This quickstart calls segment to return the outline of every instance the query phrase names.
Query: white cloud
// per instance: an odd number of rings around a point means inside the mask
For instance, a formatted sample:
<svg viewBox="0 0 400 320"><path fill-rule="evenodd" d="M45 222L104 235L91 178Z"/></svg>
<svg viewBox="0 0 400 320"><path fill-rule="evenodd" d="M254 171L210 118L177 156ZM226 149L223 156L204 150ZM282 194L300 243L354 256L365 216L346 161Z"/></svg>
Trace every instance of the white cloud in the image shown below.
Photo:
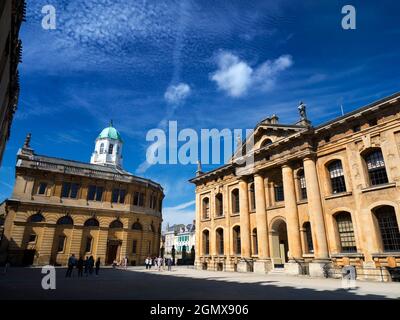
<svg viewBox="0 0 400 320"><path fill-rule="evenodd" d="M170 225L175 224L184 223L182 224L187 224L192 223L195 218L195 211L194 204L195 206L195 201L190 201L173 207L167 207L163 209L163 220L165 223L169 223ZM193 209L187 209L191 207L193 207Z"/></svg>
<svg viewBox="0 0 400 320"><path fill-rule="evenodd" d="M219 89L225 91L229 96L238 97L245 95L250 88L268 90L273 87L279 74L283 71L292 66L293 62L291 55L283 55L274 60L268 60L256 67L251 67L246 61L242 60L231 52L223 51L218 54L216 61L219 69L211 75L211 80L215 81Z"/></svg>
<svg viewBox="0 0 400 320"><path fill-rule="evenodd" d="M189 85L185 83L180 83L177 85L170 85L167 89L164 95L165 100L169 103L172 104L179 104L183 102L190 95L191 91L191 89Z"/></svg>

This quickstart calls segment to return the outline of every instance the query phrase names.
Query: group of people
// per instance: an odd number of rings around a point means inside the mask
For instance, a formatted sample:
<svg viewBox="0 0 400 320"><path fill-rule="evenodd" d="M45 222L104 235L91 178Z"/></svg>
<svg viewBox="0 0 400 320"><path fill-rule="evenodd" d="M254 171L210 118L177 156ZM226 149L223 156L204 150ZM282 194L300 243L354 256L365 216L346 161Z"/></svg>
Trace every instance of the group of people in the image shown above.
<svg viewBox="0 0 400 320"><path fill-rule="evenodd" d="M78 271L78 277L82 277L84 272L86 276L94 274L93 273L94 270L97 277L98 273L99 275L100 265L101 263L99 258L97 258L96 263L93 257L94 256L86 257L85 261L82 256L78 259L77 260L74 254L73 254L69 257L68 262L68 266L66 274L66 277L71 277L73 273L75 267Z"/></svg>
<svg viewBox="0 0 400 320"><path fill-rule="evenodd" d="M112 264L113 268L119 267L123 267L123 268L127 269L128 263L128 257L126 256L121 260L120 261L114 260Z"/></svg>
<svg viewBox="0 0 400 320"><path fill-rule="evenodd" d="M152 266L155 266L156 269L157 267L159 271L164 270L164 267L167 266L169 272L171 270L173 263L172 259L171 258L155 257L148 257L145 259L145 263L146 269L151 269Z"/></svg>

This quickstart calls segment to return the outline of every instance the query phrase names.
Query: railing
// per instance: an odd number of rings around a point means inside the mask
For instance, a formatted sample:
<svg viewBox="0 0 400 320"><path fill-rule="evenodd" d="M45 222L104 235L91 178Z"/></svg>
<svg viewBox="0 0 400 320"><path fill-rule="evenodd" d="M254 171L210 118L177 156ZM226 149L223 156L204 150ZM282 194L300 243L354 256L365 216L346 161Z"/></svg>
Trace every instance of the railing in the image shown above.
<svg viewBox="0 0 400 320"><path fill-rule="evenodd" d="M360 267L354 267L355 275L355 279L362 279L367 280L369 279L378 280L382 282L392 281L395 282L400 282L400 267L393 268L387 267L366 268ZM324 276L327 278L343 278L345 271L344 273L343 267L338 266L334 266L330 263L326 263L323 268L324 272Z"/></svg>

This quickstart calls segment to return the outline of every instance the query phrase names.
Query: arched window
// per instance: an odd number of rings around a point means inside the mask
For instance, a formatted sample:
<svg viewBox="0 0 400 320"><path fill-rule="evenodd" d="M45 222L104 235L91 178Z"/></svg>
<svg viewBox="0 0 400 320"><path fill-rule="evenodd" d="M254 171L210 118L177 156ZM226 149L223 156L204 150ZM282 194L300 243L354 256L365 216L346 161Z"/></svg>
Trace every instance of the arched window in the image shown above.
<svg viewBox="0 0 400 320"><path fill-rule="evenodd" d="M222 193L219 193L215 196L216 216L219 217L223 216L223 197Z"/></svg>
<svg viewBox="0 0 400 320"><path fill-rule="evenodd" d="M222 228L218 228L216 231L216 241L217 253L220 255L224 255L224 233Z"/></svg>
<svg viewBox="0 0 400 320"><path fill-rule="evenodd" d="M202 201L202 205L203 219L209 219L210 217L210 202L208 197L205 197Z"/></svg>
<svg viewBox="0 0 400 320"><path fill-rule="evenodd" d="M208 230L204 230L203 233L203 245L204 255L209 255L209 232Z"/></svg>
<svg viewBox="0 0 400 320"><path fill-rule="evenodd" d="M351 217L350 213L346 212L342 212L335 215L338 231L340 244L341 246L341 252L355 252L357 251L355 239L353 226Z"/></svg>
<svg viewBox="0 0 400 320"><path fill-rule="evenodd" d="M314 251L312 237L311 226L310 222L305 222L303 225L303 227L305 235L306 245L307 253L313 253Z"/></svg>
<svg viewBox="0 0 400 320"><path fill-rule="evenodd" d="M272 144L272 140L267 138L268 139L263 140L260 147L261 148L268 146L268 145Z"/></svg>
<svg viewBox="0 0 400 320"><path fill-rule="evenodd" d="M368 172L369 179L370 185L378 185L388 183L388 179L387 175L384 161L382 153L380 149L375 149L364 156Z"/></svg>
<svg viewBox="0 0 400 320"><path fill-rule="evenodd" d="M233 189L231 193L232 209L232 213L239 213L240 211L239 194L239 189Z"/></svg>
<svg viewBox="0 0 400 320"><path fill-rule="evenodd" d="M300 199L305 200L303 199L307 199L307 194L306 183L304 171L303 169L299 170L298 173L299 186L300 194Z"/></svg>
<svg viewBox="0 0 400 320"><path fill-rule="evenodd" d="M103 154L104 152L104 143L101 143L100 146L100 154Z"/></svg>
<svg viewBox="0 0 400 320"><path fill-rule="evenodd" d="M93 218L89 218L91 219L86 220L84 224L85 227L99 227L99 223L97 219Z"/></svg>
<svg viewBox="0 0 400 320"><path fill-rule="evenodd" d="M233 244L234 252L236 255L240 255L241 253L241 241L240 230L240 226L235 226L233 229Z"/></svg>
<svg viewBox="0 0 400 320"><path fill-rule="evenodd" d="M328 169L330 177L332 193L334 194L344 192L346 192L346 188L344 174L344 173L341 160L335 160L328 165Z"/></svg>
<svg viewBox="0 0 400 320"><path fill-rule="evenodd" d="M69 216L64 216L60 218L59 218L57 222L57 225L73 225L73 219Z"/></svg>
<svg viewBox="0 0 400 320"><path fill-rule="evenodd" d="M259 254L258 253L258 245L257 232L257 228L254 228L252 234L253 253L255 255Z"/></svg>
<svg viewBox="0 0 400 320"><path fill-rule="evenodd" d="M28 221L32 223L35 223L44 222L45 220L44 216L40 213L37 213L29 217Z"/></svg>
<svg viewBox="0 0 400 320"><path fill-rule="evenodd" d="M137 220L134 224L133 222L132 229L133 230L140 230L138 231L142 230L142 226Z"/></svg>
<svg viewBox="0 0 400 320"><path fill-rule="evenodd" d="M390 206L383 206L373 211L377 219L380 232L381 239L384 251L400 251L400 234L395 212L394 208Z"/></svg>
<svg viewBox="0 0 400 320"><path fill-rule="evenodd" d="M110 229L119 229L123 228L123 223L119 220L118 219L113 221L112 221L109 226Z"/></svg>
<svg viewBox="0 0 400 320"><path fill-rule="evenodd" d="M250 210L253 211L256 209L256 203L255 192L254 183L251 183L249 187L250 199Z"/></svg>

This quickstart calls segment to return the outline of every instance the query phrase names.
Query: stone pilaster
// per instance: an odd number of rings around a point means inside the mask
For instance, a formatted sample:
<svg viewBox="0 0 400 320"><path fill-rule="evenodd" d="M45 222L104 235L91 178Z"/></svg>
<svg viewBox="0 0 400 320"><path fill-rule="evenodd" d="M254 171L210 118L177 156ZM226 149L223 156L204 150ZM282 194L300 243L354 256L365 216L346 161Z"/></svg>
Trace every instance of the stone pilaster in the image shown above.
<svg viewBox="0 0 400 320"><path fill-rule="evenodd" d="M240 225L241 247L241 259L238 264L237 271L241 272L245 272L252 271L253 267L251 259L251 247L250 224L249 208L248 197L248 185L246 181L242 180L239 183L239 191L240 213Z"/></svg>
<svg viewBox="0 0 400 320"><path fill-rule="evenodd" d="M291 167L284 165L282 168L282 172L284 192L285 210L287 226L289 247L289 259L293 258L298 259L302 259L301 241L300 234L298 214L294 181L293 171Z"/></svg>

